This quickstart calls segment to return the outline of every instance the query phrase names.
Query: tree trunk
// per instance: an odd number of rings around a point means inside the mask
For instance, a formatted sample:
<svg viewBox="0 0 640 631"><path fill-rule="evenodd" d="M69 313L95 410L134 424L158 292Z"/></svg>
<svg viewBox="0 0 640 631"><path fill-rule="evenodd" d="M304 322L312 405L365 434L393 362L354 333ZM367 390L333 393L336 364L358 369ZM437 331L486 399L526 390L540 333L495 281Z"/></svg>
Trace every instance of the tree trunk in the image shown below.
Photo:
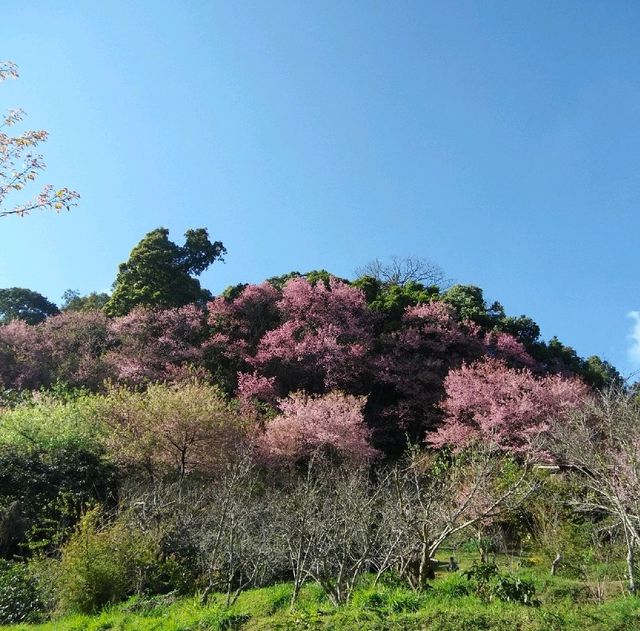
<svg viewBox="0 0 640 631"><path fill-rule="evenodd" d="M636 594L637 590L635 579L635 562L633 545L634 545L633 541L629 538L627 538L627 548L628 548L626 560L627 562L627 569L629 585L628 589L631 594Z"/></svg>

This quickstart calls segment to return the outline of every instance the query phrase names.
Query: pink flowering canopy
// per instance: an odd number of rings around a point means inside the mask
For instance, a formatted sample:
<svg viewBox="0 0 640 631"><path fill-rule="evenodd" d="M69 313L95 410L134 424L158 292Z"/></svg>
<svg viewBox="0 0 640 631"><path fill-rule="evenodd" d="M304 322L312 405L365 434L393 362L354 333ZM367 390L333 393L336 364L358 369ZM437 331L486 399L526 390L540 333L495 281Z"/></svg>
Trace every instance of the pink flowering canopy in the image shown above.
<svg viewBox="0 0 640 631"><path fill-rule="evenodd" d="M441 406L445 415L443 424L438 430L427 434L427 442L434 447L449 445L459 448L477 440L491 441L505 450L519 452L528 450L536 437L546 430L551 417L557 418L579 407L589 392L587 386L577 378L567 378L557 375L537 377L528 369L512 369L502 361L491 357L451 371L447 376L444 383L446 394Z"/></svg>
<svg viewBox="0 0 640 631"><path fill-rule="evenodd" d="M176 381L184 376L186 366L202 364L202 342L206 334L204 312L194 304L175 309L161 310L138 308L125 316L108 319L102 311L68 312L47 318L44 322L32 326L17 320L0 327L0 387L18 389L36 389L60 381L75 387L99 388L105 380L124 382L133 385L162 381Z"/></svg>
<svg viewBox="0 0 640 631"><path fill-rule="evenodd" d="M282 464L293 463L316 454L332 453L350 461L361 462L374 458L379 454L370 444L371 433L364 422L363 409L367 398L334 391L323 395L309 395L299 392L278 403L282 413L267 424L265 431L257 440L258 451L266 462L273 464Z"/></svg>
<svg viewBox="0 0 640 631"><path fill-rule="evenodd" d="M306 278L293 278L285 286L277 306L283 323L265 334L258 344L256 354L248 360L256 368L271 376L276 376L287 391L302 387L310 391L319 391L355 386L365 369L373 341L373 317L360 290L334 278L330 279L328 288L322 281L312 285Z"/></svg>
<svg viewBox="0 0 640 631"><path fill-rule="evenodd" d="M252 397L271 404L275 396L285 396L290 392L302 389L318 393L337 388L354 392L368 390L362 385L370 366L374 332L375 316L368 306L361 290L334 278L315 284L302 277L294 277L280 290L268 283L246 286L233 298L218 297L208 304L209 318L212 334L206 343L205 351L211 364L217 364L217 370L237 378L237 392L244 401Z"/></svg>
<svg viewBox="0 0 640 631"><path fill-rule="evenodd" d="M37 328L29 325L20 320L14 320L5 325L0 326L0 387L8 389L35 389L47 381L46 353L42 346Z"/></svg>
<svg viewBox="0 0 640 631"><path fill-rule="evenodd" d="M459 321L452 307L441 302L433 302L407 308L402 319L402 328L381 337L382 348L377 360L377 377L379 381L392 387L395 393L395 402L387 407L385 415L399 421L401 431L409 433L413 440L423 436L425 430L434 426L439 418L435 405L443 396L442 383L450 368L459 366L465 359L472 360L481 356L486 351L476 324Z"/></svg>
<svg viewBox="0 0 640 631"><path fill-rule="evenodd" d="M205 334L205 317L202 309L194 304L181 307L161 310L138 307L125 316L110 319L109 328L115 342L114 348L108 354L108 361L113 366L116 380L134 384L146 382L171 381L177 367L200 363L202 356L201 343Z"/></svg>
<svg viewBox="0 0 640 631"><path fill-rule="evenodd" d="M221 296L208 303L208 321L213 330L213 334L208 341L208 345L213 348L219 347L221 353L225 355L228 359L245 361L247 357L254 355L258 343L267 330L277 325L280 316L278 311L277 304L281 297L281 293L269 283L265 282L258 285L247 285L238 296L231 300Z"/></svg>

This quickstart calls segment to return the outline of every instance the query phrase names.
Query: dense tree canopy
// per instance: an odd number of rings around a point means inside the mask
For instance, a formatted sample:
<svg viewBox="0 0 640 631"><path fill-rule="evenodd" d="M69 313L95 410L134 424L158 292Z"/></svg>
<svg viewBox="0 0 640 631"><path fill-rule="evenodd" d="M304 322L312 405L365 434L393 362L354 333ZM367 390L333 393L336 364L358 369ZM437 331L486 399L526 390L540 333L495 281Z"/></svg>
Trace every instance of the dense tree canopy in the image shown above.
<svg viewBox="0 0 640 631"><path fill-rule="evenodd" d="M551 418L559 419L579 407L586 400L588 389L583 382L575 378L567 379L555 374L537 378L527 369L513 369L497 359L491 358L451 371L445 379L446 397L442 404L445 415L444 423L437 431L429 435L429 443L435 446L450 445L459 449L471 442L479 440L492 442L504 449L515 451L524 451L535 449L534 441L546 429Z"/></svg>
<svg viewBox="0 0 640 631"><path fill-rule="evenodd" d="M69 289L65 291L62 297L63 300L61 308L62 311L90 311L102 309L109 300L109 294L102 292L92 292L83 296L76 290Z"/></svg>
<svg viewBox="0 0 640 631"><path fill-rule="evenodd" d="M184 247L171 243L166 229L157 229L144 238L121 267L113 295L103 310L99 308L106 295L65 292L62 314L32 319L26 317L0 326L0 386L7 390L33 389L61 383L103 391L105 380L144 389L157 382L176 383L191 374L215 383L229 396L238 398L241 411L255 419L271 414L282 417L284 403L298 391L311 398L337 392L357 399L374 448L390 456L400 454L407 441L445 440L445 436L479 435L478 428L492 422L506 437L526 427L540 427L544 416L556 410L542 396L577 376L594 388L622 383L615 368L596 357L583 359L556 339L541 342L538 325L530 317L508 317L499 302L488 304L479 287L456 285L444 291L407 277L401 281L364 276L351 283L322 270L301 274L294 272L255 285L239 283L207 303L195 275L224 253L223 244L210 242L205 230L188 231ZM510 412L493 400L507 398L543 414L527 417L521 405ZM471 413L464 401L464 392L478 404L480 392L489 392L484 409ZM516 449L516 442L503 437L502 443ZM454 400L462 411L453 413Z"/></svg>
<svg viewBox="0 0 640 631"><path fill-rule="evenodd" d="M13 287L11 288L0 289L0 324L5 324L13 320L21 320L29 324L36 324L42 322L48 317L59 313L58 307L41 294L37 292L24 288Z"/></svg>
<svg viewBox="0 0 640 631"><path fill-rule="evenodd" d="M185 234L186 240L184 246L179 246L168 239L169 231L164 228L159 228L147 234L133 249L128 260L120 265L112 296L105 306L106 313L111 316L126 315L136 306L158 307L165 308L178 307L195 302L202 302L210 297L210 293L202 289L198 280L193 277L199 275L216 260L221 260L226 251L221 241L210 242L206 228L188 230Z"/></svg>

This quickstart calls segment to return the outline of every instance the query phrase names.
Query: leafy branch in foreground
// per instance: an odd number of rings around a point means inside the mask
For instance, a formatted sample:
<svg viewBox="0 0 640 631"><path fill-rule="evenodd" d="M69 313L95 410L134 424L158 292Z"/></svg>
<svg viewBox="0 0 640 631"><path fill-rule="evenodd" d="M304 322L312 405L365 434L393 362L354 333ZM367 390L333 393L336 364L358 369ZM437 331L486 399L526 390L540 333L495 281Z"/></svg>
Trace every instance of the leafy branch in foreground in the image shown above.
<svg viewBox="0 0 640 631"><path fill-rule="evenodd" d="M77 205L80 196L77 192L67 188L56 189L52 184L44 185L39 194L28 201L14 206L5 206L6 198L12 193L23 190L28 184L36 179L39 173L46 168L42 155L35 149L48 138L48 132L43 130L29 130L15 136L7 134L7 130L23 120L25 113L21 108L8 111L0 120L0 218L11 215L24 216L35 210L52 210L58 211ZM9 61L0 62L0 83L9 78L18 79L17 65Z"/></svg>

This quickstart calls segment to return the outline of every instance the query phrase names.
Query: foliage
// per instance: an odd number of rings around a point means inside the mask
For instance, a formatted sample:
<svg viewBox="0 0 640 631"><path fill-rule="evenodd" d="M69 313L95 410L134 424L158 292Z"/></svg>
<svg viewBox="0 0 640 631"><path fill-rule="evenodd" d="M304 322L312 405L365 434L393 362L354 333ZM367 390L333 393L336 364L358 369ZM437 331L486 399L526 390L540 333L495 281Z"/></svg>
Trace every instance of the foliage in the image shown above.
<svg viewBox="0 0 640 631"><path fill-rule="evenodd" d="M34 181L45 166L43 158L36 150L39 145L47 140L48 132L41 130L25 131L16 136L9 135L6 130L21 122L26 112L20 109L13 109L0 120L0 217L12 215L23 216L34 210L43 209L52 209L58 212L64 208L68 209L77 204L79 193L66 188L56 189L51 185L45 185L35 198L12 207L7 205L6 199L10 194L23 190L30 182ZM9 61L0 61L0 83L9 78L18 79L17 65Z"/></svg>
<svg viewBox="0 0 640 631"><path fill-rule="evenodd" d="M41 619L44 607L40 595L37 584L29 574L27 569L24 565L0 560L0 625L16 623L30 623L37 622Z"/></svg>
<svg viewBox="0 0 640 631"><path fill-rule="evenodd" d="M9 449L22 450L48 450L71 447L78 447L94 453L99 453L104 429L96 419L96 406L100 400L81 390L72 390L63 385L47 391L33 392L29 397L14 408L0 410L0 445Z"/></svg>
<svg viewBox="0 0 640 631"><path fill-rule="evenodd" d="M428 435L428 442L435 446L451 445L459 447L475 440L491 440L504 449L521 452L531 448L531 444L546 429L551 418L564 416L584 402L588 392L587 386L575 379L565 379L556 375L536 378L528 369L513 370L497 359L487 359L450 372L445 379L446 397L441 406L446 415L443 425L435 432Z"/></svg>
<svg viewBox="0 0 640 631"><path fill-rule="evenodd" d="M95 509L86 514L80 523L79 528L62 550L59 584L60 607L64 611L93 612L107 604L122 601L128 596L139 592L145 587L149 572L157 557L157 544L152 537L129 527L124 521L117 521L111 524L101 524L101 513Z"/></svg>
<svg viewBox="0 0 640 631"><path fill-rule="evenodd" d="M27 402L0 413L0 506L2 513L0 524L0 553L7 556L42 548L48 551L56 548L70 534L83 511L98 502L107 503L113 501L118 486L118 476L113 466L102 455L100 428L95 424L93 400L84 394L63 401L47 396L37 395L38 402Z"/></svg>
<svg viewBox="0 0 640 631"><path fill-rule="evenodd" d="M113 386L99 400L96 411L98 417L110 430L106 442L110 453L121 466L142 469L152 476L176 475L182 478L191 473L211 474L223 467L245 435L244 421L238 411L228 403L217 388L192 378L175 384L152 384L143 393L123 386Z"/></svg>
<svg viewBox="0 0 640 631"><path fill-rule="evenodd" d="M461 320L467 320L472 321L485 328L490 329L494 327L504 315L504 311L500 303L495 302L488 306L485 301L482 289L478 287L470 285L458 285L451 286L443 295L442 299L453 307Z"/></svg>
<svg viewBox="0 0 640 631"><path fill-rule="evenodd" d="M500 572L497 566L493 563L476 563L462 574L469 581L472 592L483 600L489 602L496 598L505 602L512 602L527 605L535 605L540 603L535 599L535 584L529 579Z"/></svg>
<svg viewBox="0 0 640 631"><path fill-rule="evenodd" d="M61 309L64 311L90 311L101 310L109 300L109 294L102 292L92 292L83 296L78 290L67 289L62 296L62 304Z"/></svg>
<svg viewBox="0 0 640 631"><path fill-rule="evenodd" d="M25 321L28 324L36 324L43 321L48 317L59 313L57 306L49 301L47 298L37 292L23 288L14 287L12 288L0 289L0 324L5 324L16 319Z"/></svg>
<svg viewBox="0 0 640 631"><path fill-rule="evenodd" d="M37 549L53 550L69 536L84 509L98 502L109 502L115 492L117 479L113 468L91 452L70 446L65 449L18 451L1 448L0 453L0 501L4 509L0 515L0 553L6 556Z"/></svg>
<svg viewBox="0 0 640 631"><path fill-rule="evenodd" d="M209 241L207 230L203 228L188 230L185 234L185 246L179 246L168 239L169 230L159 227L145 236L132 250L128 260L120 265L118 274L113 287L113 293L104 308L109 317L126 315L137 305L166 308L179 307L195 302L203 303L210 294L202 290L197 279L193 277L199 275L216 260L221 260L226 251L221 241Z"/></svg>
<svg viewBox="0 0 640 631"><path fill-rule="evenodd" d="M403 284L395 284L387 285L370 276L364 276L355 280L352 285L362 290L371 309L376 312L382 313L384 317L384 330L392 330L398 327L399 322L407 308L427 303L439 296L439 289L435 286L427 286L415 281L409 281Z"/></svg>
<svg viewBox="0 0 640 631"><path fill-rule="evenodd" d="M288 398L279 402L280 414L268 422L265 432L259 439L259 448L266 461L276 464L291 463L323 453L327 453L357 462L362 462L375 458L379 453L370 446L371 431L365 425L362 411L366 400L362 397L356 397L337 392L332 392L321 396L310 396L303 393L295 393Z"/></svg>

